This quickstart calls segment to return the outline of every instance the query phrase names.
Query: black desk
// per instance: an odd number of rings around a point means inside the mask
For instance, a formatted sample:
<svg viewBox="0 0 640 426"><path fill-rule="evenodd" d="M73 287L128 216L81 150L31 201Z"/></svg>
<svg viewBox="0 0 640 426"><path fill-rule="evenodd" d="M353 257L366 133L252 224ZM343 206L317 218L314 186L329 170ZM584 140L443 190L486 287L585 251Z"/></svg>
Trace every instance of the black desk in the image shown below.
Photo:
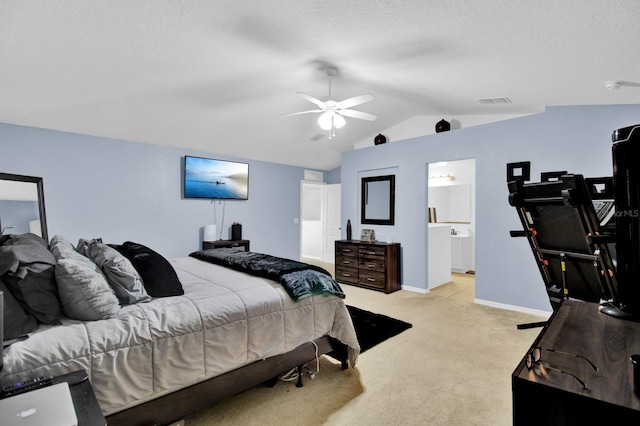
<svg viewBox="0 0 640 426"><path fill-rule="evenodd" d="M68 382L71 395L74 405L78 422L78 426L105 426L107 423L96 398L89 380L82 380L87 374L83 371L78 371L53 378L53 384Z"/></svg>
<svg viewBox="0 0 640 426"><path fill-rule="evenodd" d="M539 335L533 345L586 357L600 369L596 373L584 360L574 356L542 350L541 360L555 367L575 375L587 383L584 389L572 376L538 366L528 370L524 357L512 374L513 420L515 425L548 425L627 424L640 424L640 399L633 392L633 368L629 357L633 354L640 354L640 324L611 317L599 312L597 304L567 300L563 302Z"/></svg>

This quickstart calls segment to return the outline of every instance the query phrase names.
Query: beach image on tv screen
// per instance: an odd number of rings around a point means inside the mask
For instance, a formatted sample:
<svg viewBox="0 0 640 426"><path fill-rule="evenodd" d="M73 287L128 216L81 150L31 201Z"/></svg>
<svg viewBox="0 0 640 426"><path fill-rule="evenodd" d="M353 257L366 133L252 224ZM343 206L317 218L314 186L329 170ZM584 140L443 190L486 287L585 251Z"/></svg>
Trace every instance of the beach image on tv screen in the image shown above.
<svg viewBox="0 0 640 426"><path fill-rule="evenodd" d="M184 197L189 198L234 199L248 199L248 164L227 161L193 157L185 157L185 180Z"/></svg>

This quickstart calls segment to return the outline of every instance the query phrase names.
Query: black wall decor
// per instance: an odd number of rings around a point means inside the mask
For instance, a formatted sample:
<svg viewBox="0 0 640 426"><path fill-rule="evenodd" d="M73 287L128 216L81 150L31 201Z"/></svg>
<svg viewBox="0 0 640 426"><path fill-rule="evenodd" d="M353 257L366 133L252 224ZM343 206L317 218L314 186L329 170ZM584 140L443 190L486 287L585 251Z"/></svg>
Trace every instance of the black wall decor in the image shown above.
<svg viewBox="0 0 640 426"><path fill-rule="evenodd" d="M443 119L436 123L435 128L436 133L445 132L445 131L449 131L451 127L450 123Z"/></svg>
<svg viewBox="0 0 640 426"><path fill-rule="evenodd" d="M374 144L377 145L383 144L387 142L387 138L383 135L382 134L378 134L374 139Z"/></svg>

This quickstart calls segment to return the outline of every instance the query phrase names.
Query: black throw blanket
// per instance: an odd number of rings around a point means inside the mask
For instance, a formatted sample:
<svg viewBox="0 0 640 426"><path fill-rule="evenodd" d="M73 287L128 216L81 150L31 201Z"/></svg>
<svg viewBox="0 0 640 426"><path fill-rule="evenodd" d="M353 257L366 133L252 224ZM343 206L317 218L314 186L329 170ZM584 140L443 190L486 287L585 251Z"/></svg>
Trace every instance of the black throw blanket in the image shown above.
<svg viewBox="0 0 640 426"><path fill-rule="evenodd" d="M271 279L281 283L291 298L296 301L309 296L320 294L331 294L341 298L345 298L343 291L327 271L320 267L292 260L259 253L243 251L232 248L223 248L221 249L212 249L193 252L189 256L215 264L224 266L259 277Z"/></svg>

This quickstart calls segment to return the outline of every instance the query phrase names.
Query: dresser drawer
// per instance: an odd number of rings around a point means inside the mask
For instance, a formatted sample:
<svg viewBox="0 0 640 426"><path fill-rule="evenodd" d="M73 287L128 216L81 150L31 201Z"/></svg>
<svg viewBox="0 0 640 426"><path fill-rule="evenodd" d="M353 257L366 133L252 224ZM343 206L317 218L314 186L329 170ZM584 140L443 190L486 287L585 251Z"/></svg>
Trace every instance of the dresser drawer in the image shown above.
<svg viewBox="0 0 640 426"><path fill-rule="evenodd" d="M385 269L385 257L364 255L359 257L358 266L361 270L383 273L384 275Z"/></svg>
<svg viewBox="0 0 640 426"><path fill-rule="evenodd" d="M359 273L359 283L366 286L384 289L386 284L385 273L380 273L363 270L361 269Z"/></svg>
<svg viewBox="0 0 640 426"><path fill-rule="evenodd" d="M338 267L353 268L357 268L358 266L358 258L354 256L340 255L341 256L336 256L335 266Z"/></svg>
<svg viewBox="0 0 640 426"><path fill-rule="evenodd" d="M353 268L336 265L335 270L335 277L336 281L347 283L358 284L358 279L359 273L357 268Z"/></svg>
<svg viewBox="0 0 640 426"><path fill-rule="evenodd" d="M345 257L345 256L352 257L357 257L358 255L358 247L357 245L347 244L336 244L336 256L340 256Z"/></svg>
<svg viewBox="0 0 640 426"><path fill-rule="evenodd" d="M386 251L384 247L371 245L371 246L364 244L359 247L359 255L362 256L372 255L373 256L385 256Z"/></svg>

